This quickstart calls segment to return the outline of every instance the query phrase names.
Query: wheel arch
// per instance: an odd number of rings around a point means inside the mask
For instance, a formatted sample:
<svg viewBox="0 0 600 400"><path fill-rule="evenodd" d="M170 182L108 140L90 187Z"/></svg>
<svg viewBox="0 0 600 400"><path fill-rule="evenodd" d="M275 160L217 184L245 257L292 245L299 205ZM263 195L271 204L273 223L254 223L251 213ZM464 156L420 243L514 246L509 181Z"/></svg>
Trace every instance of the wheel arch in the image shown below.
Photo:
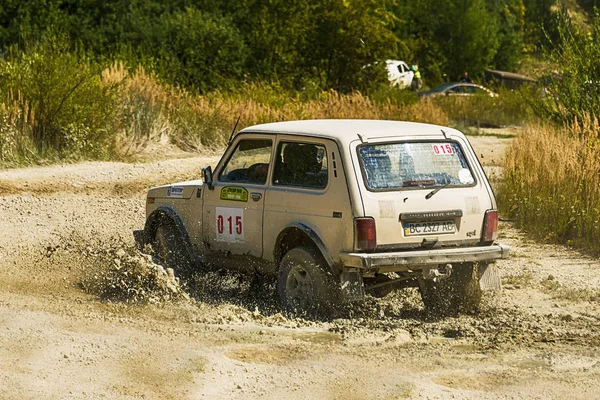
<svg viewBox="0 0 600 400"><path fill-rule="evenodd" d="M169 220L177 230L184 244L186 250L190 257L194 256L193 247L189 235L181 217L173 208L166 206L160 206L149 215L144 226L144 237L143 245L151 244L154 239L157 229L162 220L165 219Z"/></svg>
<svg viewBox="0 0 600 400"><path fill-rule="evenodd" d="M295 223L285 228L279 235L278 235L273 253L274 259L277 269L284 255L290 250L295 247L304 246L314 247L320 254L325 262L332 272L335 272L335 264L324 243L315 231L307 225L302 223Z"/></svg>

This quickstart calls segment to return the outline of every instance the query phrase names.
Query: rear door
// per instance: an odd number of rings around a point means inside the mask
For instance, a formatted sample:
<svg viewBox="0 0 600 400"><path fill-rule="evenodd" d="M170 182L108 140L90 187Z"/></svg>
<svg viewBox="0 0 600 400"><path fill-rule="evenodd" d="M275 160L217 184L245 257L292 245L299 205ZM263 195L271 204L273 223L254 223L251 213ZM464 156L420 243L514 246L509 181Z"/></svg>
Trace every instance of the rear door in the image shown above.
<svg viewBox="0 0 600 400"><path fill-rule="evenodd" d="M321 240L329 254L334 259L342 249L351 249L353 242L353 218L346 180L340 154L336 142L322 138L279 135L272 178L265 204L265 234L264 239L266 252L264 259L271 259L277 238L290 227L302 227L305 232L311 230L314 234L313 240Z"/></svg>
<svg viewBox="0 0 600 400"><path fill-rule="evenodd" d="M468 142L459 138L447 139L442 137L438 139L414 140L400 142L354 144L353 152L357 157L357 174L362 178L361 191L366 216L371 216L376 220L377 245L379 249L450 245L473 245L480 240L485 211L494 207L488 185Z"/></svg>

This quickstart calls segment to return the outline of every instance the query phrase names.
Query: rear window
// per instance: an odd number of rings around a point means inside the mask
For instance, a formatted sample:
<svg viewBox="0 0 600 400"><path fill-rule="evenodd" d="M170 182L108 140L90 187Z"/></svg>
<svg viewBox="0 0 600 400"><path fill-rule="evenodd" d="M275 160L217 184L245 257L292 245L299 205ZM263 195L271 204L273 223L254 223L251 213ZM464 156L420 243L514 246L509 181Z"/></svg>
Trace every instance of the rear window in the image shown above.
<svg viewBox="0 0 600 400"><path fill-rule="evenodd" d="M411 188L439 186L471 186L475 184L474 176L461 148L456 142L406 142L402 143L361 145L358 149L360 163L367 188L371 190L395 190L403 188Z"/></svg>

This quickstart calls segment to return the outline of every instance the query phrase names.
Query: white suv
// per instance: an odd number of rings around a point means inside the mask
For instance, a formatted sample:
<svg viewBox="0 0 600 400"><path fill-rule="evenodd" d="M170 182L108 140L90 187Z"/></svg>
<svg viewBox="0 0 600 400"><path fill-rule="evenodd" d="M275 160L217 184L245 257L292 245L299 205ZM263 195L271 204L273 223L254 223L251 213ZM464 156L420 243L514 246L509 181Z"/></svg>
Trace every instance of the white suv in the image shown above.
<svg viewBox="0 0 600 400"><path fill-rule="evenodd" d="M419 286L426 307L445 313L477 308L482 288L500 288L500 278L493 261L508 256L508 247L496 243L498 216L495 198L489 183L466 137L456 129L419 123L367 120L308 120L265 124L244 128L232 140L214 171L209 166L203 169L204 179L151 188L147 197L147 221L140 242L151 245L164 263L175 268L202 268L207 265L241 268L277 277L277 289L284 308L301 312L312 312L364 298L365 293L384 295L393 289L410 286Z"/></svg>

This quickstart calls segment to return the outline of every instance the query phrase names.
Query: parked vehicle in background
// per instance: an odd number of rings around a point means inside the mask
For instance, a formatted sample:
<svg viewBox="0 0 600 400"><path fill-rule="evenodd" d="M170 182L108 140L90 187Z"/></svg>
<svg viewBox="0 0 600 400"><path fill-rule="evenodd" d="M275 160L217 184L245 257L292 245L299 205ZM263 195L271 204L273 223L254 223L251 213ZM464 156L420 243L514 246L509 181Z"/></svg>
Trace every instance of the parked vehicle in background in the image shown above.
<svg viewBox="0 0 600 400"><path fill-rule="evenodd" d="M202 268L208 264L240 269L276 277L278 294L285 309L302 313L327 310L344 303L363 300L366 292L380 297L395 289L411 286L419 287L425 307L443 313L452 313L477 307L483 289L498 289L502 285L494 261L508 256L508 248L497 243L498 210L491 187L467 138L455 129L434 125L392 121L358 120L307 120L265 124L245 128L234 137L214 171L209 166L203 169L204 179L157 187L148 191L145 230L136 235L141 245L150 244L161 262L177 270Z"/></svg>
<svg viewBox="0 0 600 400"><path fill-rule="evenodd" d="M401 89L410 88L413 80L414 73L404 61L394 60L386 60L386 68L388 73L388 77L391 87L397 87Z"/></svg>
<svg viewBox="0 0 600 400"><path fill-rule="evenodd" d="M419 96L426 98L441 96L462 96L466 97L471 96L482 96L497 97L498 94L478 84L468 83L456 82L454 83L447 83L424 92L418 93Z"/></svg>

